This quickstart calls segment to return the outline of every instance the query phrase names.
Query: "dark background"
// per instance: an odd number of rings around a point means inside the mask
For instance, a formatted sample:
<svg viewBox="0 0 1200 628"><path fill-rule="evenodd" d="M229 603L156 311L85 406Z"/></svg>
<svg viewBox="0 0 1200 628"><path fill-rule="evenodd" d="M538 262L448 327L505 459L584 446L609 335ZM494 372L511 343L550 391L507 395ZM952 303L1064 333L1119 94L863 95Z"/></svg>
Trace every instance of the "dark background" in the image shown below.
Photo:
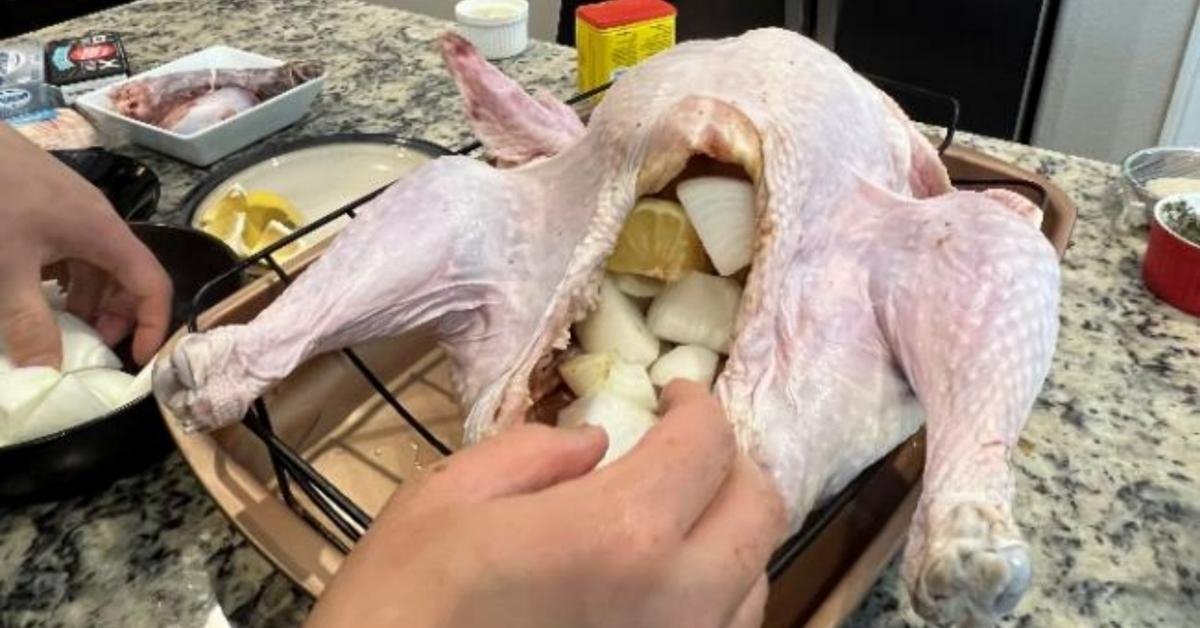
<svg viewBox="0 0 1200 628"><path fill-rule="evenodd" d="M129 0L0 0L0 37L10 37L46 26L122 4L126 4Z"/></svg>
<svg viewBox="0 0 1200 628"><path fill-rule="evenodd" d="M1058 9L1058 0L1005 0L999 3L953 0L843 0L836 31L836 52L857 69L930 89L958 98L962 103L960 127L973 132L1025 142L1029 142ZM933 122L945 117L941 104L900 97L901 103L915 119ZM1043 9L1047 12L1042 41L1035 41Z"/></svg>

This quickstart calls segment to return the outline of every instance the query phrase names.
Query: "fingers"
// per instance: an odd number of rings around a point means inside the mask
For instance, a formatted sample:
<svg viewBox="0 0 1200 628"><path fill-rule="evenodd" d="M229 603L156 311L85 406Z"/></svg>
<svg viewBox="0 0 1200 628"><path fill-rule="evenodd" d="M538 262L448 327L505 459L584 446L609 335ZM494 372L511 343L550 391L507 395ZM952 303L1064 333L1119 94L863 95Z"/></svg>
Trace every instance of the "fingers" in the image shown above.
<svg viewBox="0 0 1200 628"><path fill-rule="evenodd" d="M173 288L170 279L151 252L128 231L129 242L125 242L125 261L112 276L123 290L133 296L136 323L132 348L133 357L139 365L144 365L152 358L165 339L170 323Z"/></svg>
<svg viewBox="0 0 1200 628"><path fill-rule="evenodd" d="M685 573L703 573L716 574L721 586L715 586L710 599L718 609L733 609L762 575L772 553L786 532L787 520L781 497L771 481L746 454L739 454L724 485L685 540L678 568Z"/></svg>
<svg viewBox="0 0 1200 628"><path fill-rule="evenodd" d="M170 287L169 278L151 276L161 272L156 261L153 266L143 266L140 275L148 275L130 280L130 286L143 285L142 294L138 293L128 286L110 281L106 273L86 262L72 261L70 265L70 283L67 304L67 309L93 327L110 346L122 341L137 325L133 345L133 357L140 364L145 364L159 347L169 329Z"/></svg>
<svg viewBox="0 0 1200 628"><path fill-rule="evenodd" d="M733 431L718 402L701 384L677 379L665 388L662 395L663 414L661 420L631 452L592 477L602 495L621 495L631 519L667 532L681 539L705 510L724 481L733 463L736 447Z"/></svg>
<svg viewBox="0 0 1200 628"><path fill-rule="evenodd" d="M757 628L761 627L764 619L765 607L769 592L769 584L765 573L762 573L735 612L733 617L727 625L727 628Z"/></svg>
<svg viewBox="0 0 1200 628"><path fill-rule="evenodd" d="M94 319L107 283L107 277L102 272L89 264L83 262L71 261L69 265L69 274L68 293L66 305L67 311L73 314L88 324L94 326Z"/></svg>
<svg viewBox="0 0 1200 628"><path fill-rule="evenodd" d="M80 213L88 218L67 232L58 234L58 257L75 259L90 264L94 272L84 271L89 281L97 281L96 274L107 274L129 297L129 315L136 320L132 352L136 363L146 364L164 341L169 326L172 289L170 279L149 249L135 237L101 196L87 212ZM130 322L108 319L96 322L107 329L101 333L109 343L117 341L127 333ZM103 289L102 282L99 288L81 288L89 299L90 290ZM109 308L109 313L119 317L126 314ZM87 305L81 295L79 306Z"/></svg>
<svg viewBox="0 0 1200 628"><path fill-rule="evenodd" d="M723 547L747 558L751 572L758 572L787 530L787 520L784 505L775 485L747 454L742 453L737 456L731 472L715 498L687 536L686 542L692 552L710 556L719 553ZM747 542L733 548L733 539L744 538Z"/></svg>
<svg viewBox="0 0 1200 628"><path fill-rule="evenodd" d="M711 394L708 389L699 383L683 379L674 379L661 391L660 402L664 412L672 408L679 407L691 402L711 401L715 403L716 399Z"/></svg>
<svg viewBox="0 0 1200 628"><path fill-rule="evenodd" d="M23 263L6 268L0 276L0 331L7 346L10 358L16 366L46 366L59 369L62 358L61 332L41 290L40 269L36 263Z"/></svg>
<svg viewBox="0 0 1200 628"><path fill-rule="evenodd" d="M169 330L173 289L170 279L155 262L156 278L147 283L147 292L140 300L137 309L137 321L132 348L133 357L139 365L145 365L151 360L164 341Z"/></svg>
<svg viewBox="0 0 1200 628"><path fill-rule="evenodd" d="M96 317L93 327L107 345L113 346L129 335L134 323L129 317L125 315L103 312ZM135 359L140 364L145 364L147 357L142 355L142 359ZM154 351L151 350L151 357Z"/></svg>
<svg viewBox="0 0 1200 628"><path fill-rule="evenodd" d="M519 426L463 450L440 462L409 492L399 492L393 501L400 501L411 516L415 509L423 512L454 504L476 502L498 497L534 492L580 476L590 471L603 457L608 443L602 429L592 427L573 429L555 429L538 423Z"/></svg>
<svg viewBox="0 0 1200 628"><path fill-rule="evenodd" d="M135 318L138 305L137 297L115 285L110 283L93 315L92 325L104 340L106 344L113 345L125 338L133 328L136 322Z"/></svg>

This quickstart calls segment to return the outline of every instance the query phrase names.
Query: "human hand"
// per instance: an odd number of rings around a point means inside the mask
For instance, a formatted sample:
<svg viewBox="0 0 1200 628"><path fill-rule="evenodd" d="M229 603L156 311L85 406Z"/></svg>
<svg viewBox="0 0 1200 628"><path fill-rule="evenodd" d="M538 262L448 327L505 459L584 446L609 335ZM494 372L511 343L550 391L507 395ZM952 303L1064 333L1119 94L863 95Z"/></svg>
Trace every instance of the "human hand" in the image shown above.
<svg viewBox="0 0 1200 628"><path fill-rule="evenodd" d="M764 565L786 529L784 508L775 487L746 455L738 453L732 430L715 398L698 384L676 380L663 391L664 416L636 448L607 467L588 474L607 448L603 432L595 428L563 430L532 424L519 427L449 457L421 479L397 490L322 596L310 617L309 628L392 626L433 627L567 627L616 626L744 628L761 625L767 592Z"/></svg>
<svg viewBox="0 0 1200 628"><path fill-rule="evenodd" d="M87 181L0 122L0 189L5 193L0 205L0 308L0 337L6 342L11 359L17 366L60 366L62 353L61 335L40 287L43 267L66 260L69 276L67 309L96 329L108 344L114 344L134 330L133 357L140 365L149 361L165 337L170 317L171 281L150 251L134 236L101 193Z"/></svg>

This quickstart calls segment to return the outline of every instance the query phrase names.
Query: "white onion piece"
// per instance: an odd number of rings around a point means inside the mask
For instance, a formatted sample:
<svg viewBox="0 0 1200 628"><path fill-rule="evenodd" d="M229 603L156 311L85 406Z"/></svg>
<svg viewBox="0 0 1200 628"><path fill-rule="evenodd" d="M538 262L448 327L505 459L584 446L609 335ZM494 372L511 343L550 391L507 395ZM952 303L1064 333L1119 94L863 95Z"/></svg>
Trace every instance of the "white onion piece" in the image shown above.
<svg viewBox="0 0 1200 628"><path fill-rule="evenodd" d="M148 392L148 376L139 383L133 376L120 371L121 363L115 354L105 345L97 332L81 320L65 312L54 312L62 334L63 359L61 370L45 367L15 368L3 353L5 348L0 345L0 445L30 440L65 429L103 415ZM43 290L50 296L50 287L43 285Z"/></svg>
<svg viewBox="0 0 1200 628"><path fill-rule="evenodd" d="M109 412L113 407L94 393L75 375L61 376L57 370L44 367L27 367L7 372L0 384L0 442L9 443L26 441L66 429Z"/></svg>
<svg viewBox="0 0 1200 628"><path fill-rule="evenodd" d="M753 185L742 179L714 176L706 176L684 180L677 185L677 195L719 275L727 276L735 273L751 263L753 253L755 216L755 193Z"/></svg>
<svg viewBox="0 0 1200 628"><path fill-rule="evenodd" d="M41 287L44 298L52 310L61 311L66 309L66 301L67 295L57 281L52 280L42 281Z"/></svg>
<svg viewBox="0 0 1200 628"><path fill-rule="evenodd" d="M103 341L97 332L77 317L65 312L54 312L61 333L62 361L59 371L66 372L98 367L120 369L122 365L119 359ZM10 371L15 368L8 356L7 346L0 342L0 372Z"/></svg>
<svg viewBox="0 0 1200 628"><path fill-rule="evenodd" d="M663 281L654 278L624 273L611 273L610 275L618 289L625 294L637 299L652 298L658 295L663 289Z"/></svg>
<svg viewBox="0 0 1200 628"><path fill-rule="evenodd" d="M83 370L68 374L64 377L75 379L97 397L108 405L109 410L116 409L131 400L129 396L130 388L135 380L134 376L117 370L101 368Z"/></svg>
<svg viewBox="0 0 1200 628"><path fill-rule="evenodd" d="M71 314L64 312L55 312L62 333L63 360L60 369L64 374L78 370L101 367L120 370L122 366L121 362L93 328Z"/></svg>
<svg viewBox="0 0 1200 628"><path fill-rule="evenodd" d="M66 295L55 281L43 281L41 287L43 295L52 309L60 330L63 355L63 360L59 370L66 372L88 368L102 367L120 369L122 365L116 355L106 346L98 333L91 327L77 317L61 310L65 307ZM4 340L0 337L0 373L12 370L16 368L8 356L8 348Z"/></svg>
<svg viewBox="0 0 1200 628"><path fill-rule="evenodd" d="M617 396L650 410L657 408L657 400L654 388L645 367L625 362L609 354L584 354L570 359L559 366L559 372L567 386L579 397L586 397L602 392Z"/></svg>
<svg viewBox="0 0 1200 628"><path fill-rule="evenodd" d="M651 331L660 338L683 345L700 345L722 354L727 354L732 338L736 316L741 298L741 288L735 280L692 271L675 284L670 284L649 308L647 323Z"/></svg>
<svg viewBox="0 0 1200 628"><path fill-rule="evenodd" d="M8 351L3 336L0 336L0 374L2 374L15 369L16 367L7 356Z"/></svg>
<svg viewBox="0 0 1200 628"><path fill-rule="evenodd" d="M57 370L49 367L26 367L9 370L0 377L0 430L4 430L4 424L21 419L23 420L60 379L61 375Z"/></svg>
<svg viewBox="0 0 1200 628"><path fill-rule="evenodd" d="M608 354L590 354L584 353L568 360L559 365L558 371L564 382L577 397L583 397L603 389L608 377L612 363L617 359Z"/></svg>
<svg viewBox="0 0 1200 628"><path fill-rule="evenodd" d="M579 399L562 409L558 415L558 426L563 427L576 427L584 424L598 426L604 429L608 436L608 449L597 467L602 467L629 452L654 424L657 418L652 412L617 396L601 392L592 396Z"/></svg>
<svg viewBox="0 0 1200 628"><path fill-rule="evenodd" d="M153 369L154 361L153 359L142 368L126 390L125 395L126 402L128 402L150 395L152 391Z"/></svg>
<svg viewBox="0 0 1200 628"><path fill-rule="evenodd" d="M642 313L636 304L626 295L619 291L611 279L605 277L601 285L597 307L587 318L574 327L580 346L588 353L610 353L627 362L647 367L659 356L660 342L649 329Z"/></svg>
<svg viewBox="0 0 1200 628"><path fill-rule="evenodd" d="M112 410L111 406L95 393L88 389L80 379L72 374L60 378L28 417L28 430L24 438L28 439L62 430L105 414Z"/></svg>
<svg viewBox="0 0 1200 628"><path fill-rule="evenodd" d="M649 373L650 379L655 386L664 387L675 379L683 379L695 381L711 389L716 375L719 358L717 353L706 347L695 345L681 345L662 355L652 366Z"/></svg>

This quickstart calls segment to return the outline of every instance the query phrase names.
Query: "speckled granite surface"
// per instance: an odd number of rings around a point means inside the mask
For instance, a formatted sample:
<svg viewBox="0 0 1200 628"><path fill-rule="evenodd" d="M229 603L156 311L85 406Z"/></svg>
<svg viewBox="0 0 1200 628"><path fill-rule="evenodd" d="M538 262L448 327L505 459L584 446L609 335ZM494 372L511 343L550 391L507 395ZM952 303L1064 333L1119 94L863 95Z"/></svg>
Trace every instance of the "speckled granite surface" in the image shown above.
<svg viewBox="0 0 1200 628"><path fill-rule="evenodd" d="M1036 584L1005 626L1194 626L1200 623L1200 321L1165 306L1144 290L1138 276L1144 239L1137 235L1111 236L1104 213L1116 167L991 140L963 137L961 141L1051 177L1080 204L1080 220L1064 265L1062 328L1054 369L1026 429L1018 456L1017 517L1035 552ZM298 625L311 602L253 550L220 515L177 455L149 471L94 495L57 503L0 510L0 626L271 626ZM124 33L134 69L143 69L210 44L225 43L279 57L322 56L335 70L308 119L267 141L338 131L390 131L456 146L468 137L452 89L429 43L445 27L444 23L347 0L212 1L151 0L45 30L46 38L106 27ZM569 95L574 71L573 52L538 43L521 57L500 65L527 85ZM848 624L857 627L915 625L892 565ZM180 220L170 209L204 172L135 148L123 149L149 162L165 181L162 219Z"/></svg>

